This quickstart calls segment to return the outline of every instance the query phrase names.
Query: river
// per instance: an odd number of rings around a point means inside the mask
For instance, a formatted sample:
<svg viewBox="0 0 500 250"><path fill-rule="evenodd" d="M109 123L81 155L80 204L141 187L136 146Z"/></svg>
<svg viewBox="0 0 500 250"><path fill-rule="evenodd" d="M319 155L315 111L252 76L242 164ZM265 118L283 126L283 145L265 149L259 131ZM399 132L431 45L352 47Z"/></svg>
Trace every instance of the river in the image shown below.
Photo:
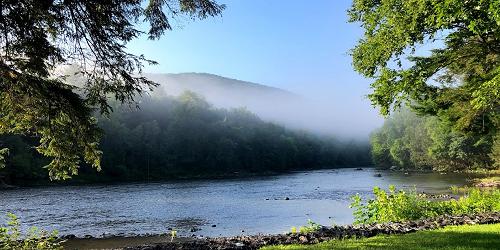
<svg viewBox="0 0 500 250"><path fill-rule="evenodd" d="M24 227L35 226L50 230L57 229L61 235L73 234L78 236L91 235L97 237L108 235L120 235L155 234L169 232L170 228L177 230L180 236L211 236L266 233L281 233L287 231L293 226L299 227L306 224L308 219L324 225L345 224L353 222L352 211L349 207L350 197L358 193L365 197L370 195L373 186L387 188L391 183L401 188L417 187L419 191L434 193L446 192L451 185L462 185L466 183L466 176L457 174L415 173L388 172L367 168L360 171L353 168L300 172L273 176L218 180L200 180L126 184L22 188L10 190L0 190L0 215L12 212L19 217ZM4 224L5 220L1 218L0 224ZM383 177L375 177L378 172ZM200 231L191 232L193 228Z"/></svg>

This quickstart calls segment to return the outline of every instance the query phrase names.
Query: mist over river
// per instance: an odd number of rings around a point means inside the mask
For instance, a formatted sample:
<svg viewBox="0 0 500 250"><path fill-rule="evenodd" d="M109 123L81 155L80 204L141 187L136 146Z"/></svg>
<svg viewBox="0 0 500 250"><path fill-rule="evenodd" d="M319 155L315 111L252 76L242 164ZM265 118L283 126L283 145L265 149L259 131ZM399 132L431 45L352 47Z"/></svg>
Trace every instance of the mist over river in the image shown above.
<svg viewBox="0 0 500 250"><path fill-rule="evenodd" d="M78 236L90 235L98 237L105 235L129 235L165 233L174 228L182 236L198 235L209 236L267 233L280 233L289 231L291 227L305 225L309 219L324 225L352 223L352 211L349 207L350 197L358 193L365 197L370 195L373 186L388 187L391 183L400 188L411 188L416 186L418 190L433 193L446 192L451 185L462 185L466 183L467 176L460 174L419 173L408 173L383 171L367 168L360 171L353 168L302 172L272 176L217 180L171 181L167 182L79 186L67 186L24 188L9 190L0 190L0 204L1 224L5 223L4 216L8 211L16 214L21 220L24 227L35 226L46 229L57 229L61 235L74 234ZM375 177L378 172L383 177ZM192 228L200 231L191 232Z"/></svg>

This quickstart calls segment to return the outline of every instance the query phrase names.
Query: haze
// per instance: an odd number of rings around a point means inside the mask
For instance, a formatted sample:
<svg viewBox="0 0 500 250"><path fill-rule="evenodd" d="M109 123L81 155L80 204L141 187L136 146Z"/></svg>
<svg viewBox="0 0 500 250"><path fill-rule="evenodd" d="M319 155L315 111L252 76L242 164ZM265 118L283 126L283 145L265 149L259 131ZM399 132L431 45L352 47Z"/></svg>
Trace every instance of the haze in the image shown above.
<svg viewBox="0 0 500 250"><path fill-rule="evenodd" d="M347 23L346 11L349 7L350 1L318 1L308 4L303 1L290 1L285 5L279 1L257 0L259 1L220 1L228 6L222 17L193 22L189 20L178 20L176 29L166 34L165 38L158 41L148 41L145 37L126 46L132 53L143 54L148 58L160 63L156 66L146 66L145 72L158 74L195 72L212 74L273 87L291 92L300 102L286 103L280 98L270 102L258 98L242 101L241 105L232 102L224 92L210 94L209 102L223 106L232 105L245 106L265 119L280 122L289 127L309 129L315 132L333 134L340 137L363 139L375 128L380 126L382 122L377 110L373 109L365 96L370 93L369 80L361 77L352 69L349 51L362 34L358 25Z"/></svg>

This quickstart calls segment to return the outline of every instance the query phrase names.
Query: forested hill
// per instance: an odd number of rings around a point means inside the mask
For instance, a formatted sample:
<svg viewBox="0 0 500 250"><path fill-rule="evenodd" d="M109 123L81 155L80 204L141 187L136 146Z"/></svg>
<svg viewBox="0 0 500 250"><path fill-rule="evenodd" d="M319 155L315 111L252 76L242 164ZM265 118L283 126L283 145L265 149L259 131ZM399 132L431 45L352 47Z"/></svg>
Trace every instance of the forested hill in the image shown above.
<svg viewBox="0 0 500 250"><path fill-rule="evenodd" d="M267 103L282 103L280 102L290 103L298 101L301 97L298 95L285 90L264 85L225 77L207 73L181 73L177 74L144 74L149 79L161 85L153 91L153 96L178 96L182 94L186 91L191 91L206 98L207 101L218 107L246 107L250 109L265 107ZM265 102L258 105L257 107L257 102ZM268 105L267 108L273 108Z"/></svg>
<svg viewBox="0 0 500 250"><path fill-rule="evenodd" d="M76 181L86 182L95 181L139 181L191 177L215 177L265 173L322 168L370 165L369 144L349 141L340 141L333 138L318 137L305 132L288 130L284 127L264 121L244 108L228 109L214 107L202 97L192 92L186 92L177 97L144 97L139 100L141 109L132 109L127 106L116 105L110 118L98 117L99 125L105 132L100 147L103 151L102 172L97 174L93 169L83 167ZM6 168L1 170L0 176L9 183L33 183L46 179L47 171L39 167L49 161L41 158L32 147L34 138L12 136L0 137L0 142L11 149Z"/></svg>
<svg viewBox="0 0 500 250"><path fill-rule="evenodd" d="M202 96L210 103L216 107L221 108L233 108L244 107L261 118L266 121L271 121L291 128L300 129L313 130L316 128L310 125L310 117L305 117L302 110L306 109L310 110L314 109L302 96L285 90L251 82L234 79L212 74L204 73L181 73L177 74L144 74L147 78L159 84L151 94L157 97L178 96L187 91L191 91Z"/></svg>

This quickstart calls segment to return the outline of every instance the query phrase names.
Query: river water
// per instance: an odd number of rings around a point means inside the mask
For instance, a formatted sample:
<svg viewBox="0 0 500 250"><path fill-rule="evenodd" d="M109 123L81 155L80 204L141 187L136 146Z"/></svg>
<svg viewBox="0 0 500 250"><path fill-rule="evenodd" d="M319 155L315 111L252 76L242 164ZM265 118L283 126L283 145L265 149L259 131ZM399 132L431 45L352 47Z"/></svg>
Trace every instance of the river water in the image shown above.
<svg viewBox="0 0 500 250"><path fill-rule="evenodd" d="M267 233L281 233L287 231L293 226L299 227L306 224L308 219L324 225L345 224L353 222L352 211L349 207L350 197L358 193L366 197L370 195L373 186L387 188L391 183L401 188L416 188L420 191L435 193L445 192L453 185L464 185L467 177L458 174L412 173L389 172L366 168L361 171L352 168L344 169L301 172L272 176L222 180L205 180L126 184L24 188L9 190L0 190L0 216L10 212L17 215L25 227L34 226L50 230L57 229L61 235L74 234L78 236L90 235L98 237L108 234L118 235L153 234L169 232L169 229L176 229L180 236L200 235L209 236ZM191 233L192 228L201 229ZM383 177L374 177L379 172ZM0 224L4 224L5 220L1 218Z"/></svg>

